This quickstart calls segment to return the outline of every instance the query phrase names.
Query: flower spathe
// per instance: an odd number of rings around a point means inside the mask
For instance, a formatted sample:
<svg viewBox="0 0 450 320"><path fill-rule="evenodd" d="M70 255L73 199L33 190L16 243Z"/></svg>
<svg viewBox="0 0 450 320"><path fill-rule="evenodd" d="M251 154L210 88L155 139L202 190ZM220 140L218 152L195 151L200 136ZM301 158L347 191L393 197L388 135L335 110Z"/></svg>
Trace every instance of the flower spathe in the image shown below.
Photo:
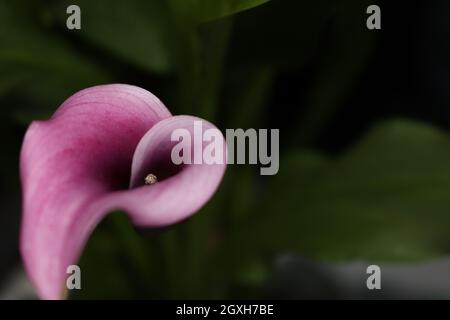
<svg viewBox="0 0 450 320"><path fill-rule="evenodd" d="M163 103L148 91L134 86L119 84L92 87L78 92L65 101L48 121L34 121L27 130L22 147L20 159L20 171L23 194L23 212L21 228L20 248L26 270L40 297L46 299L61 299L65 286L66 270L69 265L76 264L91 233L107 213L116 210L125 210L135 225L146 227L159 227L171 225L188 217L200 209L214 194L225 172L226 164L197 164L176 166L171 162L170 153L175 142L171 142L171 132L179 127L192 131L194 121L201 120L205 129L215 127L204 120L189 116L172 116ZM144 182L148 174L155 175L159 182L149 185Z"/></svg>

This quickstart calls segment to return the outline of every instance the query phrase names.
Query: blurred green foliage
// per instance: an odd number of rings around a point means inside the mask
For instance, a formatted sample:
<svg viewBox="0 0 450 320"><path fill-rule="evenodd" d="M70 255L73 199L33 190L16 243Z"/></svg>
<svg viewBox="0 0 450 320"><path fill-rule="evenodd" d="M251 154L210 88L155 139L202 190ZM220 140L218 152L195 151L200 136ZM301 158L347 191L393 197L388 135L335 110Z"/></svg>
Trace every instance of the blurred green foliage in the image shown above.
<svg viewBox="0 0 450 320"><path fill-rule="evenodd" d="M239 235L233 235L234 242L230 242L230 254L235 253L236 246L245 258L267 257L281 251L298 252L310 257L331 260L411 261L435 257L447 253L450 243L447 234L447 227L450 221L447 213L450 209L448 194L450 190L450 175L447 169L450 158L450 136L430 126L404 120L392 120L376 126L349 152L335 159L330 159L314 152L292 151L284 155L283 167L268 187L252 216L240 224Z"/></svg>
<svg viewBox="0 0 450 320"><path fill-rule="evenodd" d="M150 90L162 99L174 113L194 114L215 122L222 128L268 127L274 112L287 115L291 124L282 134L284 142L279 174L274 177L259 177L256 168L230 166L220 190L211 202L190 220L164 231L136 231L123 214L116 213L107 218L94 233L82 258L83 288L74 298L185 298L260 297L260 287L270 272L270 260L278 254L292 252L322 259L344 260L356 259L416 260L446 253L448 245L446 212L450 209L446 194L450 187L447 165L450 157L450 141L447 135L426 125L400 120L379 124L346 154L333 158L304 148L326 125L351 91L372 55L377 40L375 35L364 33L365 16L361 14L372 1L349 1L245 0L180 0L12 1L0 0L0 90L1 112L9 125L2 127L2 137L17 135L17 129L23 132L31 120L48 118L63 100L80 89L101 83L124 82L135 84ZM281 106L270 106L270 99L277 77L287 71L305 72L309 67L314 69L314 76L299 104L290 114ZM82 12L82 30L70 31L65 28L65 8L70 4L79 4ZM3 160L3 168L17 167L17 158ZM19 141L4 143L10 146L17 153Z"/></svg>

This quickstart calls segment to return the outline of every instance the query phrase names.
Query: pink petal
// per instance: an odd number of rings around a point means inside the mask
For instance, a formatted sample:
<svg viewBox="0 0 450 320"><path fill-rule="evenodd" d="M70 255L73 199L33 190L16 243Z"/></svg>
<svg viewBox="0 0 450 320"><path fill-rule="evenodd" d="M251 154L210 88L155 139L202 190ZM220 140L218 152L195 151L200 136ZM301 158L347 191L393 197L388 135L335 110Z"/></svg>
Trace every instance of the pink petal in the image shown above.
<svg viewBox="0 0 450 320"><path fill-rule="evenodd" d="M194 121L201 121L203 130L212 129L219 130L210 123L202 119L190 116L175 116L158 123L146 133L137 146L133 160L131 184L135 189L130 192L125 192L116 198L120 203L119 207L131 213L131 217L136 224L148 226L164 226L181 221L200 209L211 197L215 192L223 176L226 166L226 147L225 140L221 134L223 159L221 163L212 165L204 164L192 164L176 166L171 160L171 149L177 142L171 142L171 135L174 130L182 128L190 132L192 137L194 136ZM144 178L148 173L155 173L158 178L168 176L167 178L151 186L143 186ZM201 152L208 143L204 142L197 146L191 138L192 149L201 147Z"/></svg>
<svg viewBox="0 0 450 320"><path fill-rule="evenodd" d="M133 86L116 84L95 87L83 90L69 98L48 121L32 123L25 136L21 154L21 176L23 191L23 216L21 234L21 253L28 273L40 296L47 299L60 299L64 291L67 266L76 263L86 242L92 231L105 214L115 209L125 209L136 223L148 226L162 226L181 220L193 213L207 201L219 183L225 166L187 166L174 175L154 185L127 190L130 182L131 166L133 161L133 173L137 172L154 159L167 160L165 150L166 137L171 126L184 125L183 119L190 117L173 117L161 102L149 92ZM196 192L192 187L201 188Z"/></svg>

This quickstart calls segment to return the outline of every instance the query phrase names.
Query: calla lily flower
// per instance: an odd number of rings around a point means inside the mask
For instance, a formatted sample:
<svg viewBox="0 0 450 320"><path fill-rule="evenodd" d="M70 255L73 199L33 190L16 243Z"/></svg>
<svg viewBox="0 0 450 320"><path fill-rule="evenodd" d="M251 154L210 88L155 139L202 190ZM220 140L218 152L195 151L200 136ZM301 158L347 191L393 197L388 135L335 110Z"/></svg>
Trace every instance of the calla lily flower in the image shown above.
<svg viewBox="0 0 450 320"><path fill-rule="evenodd" d="M201 121L205 129L215 127L206 121L192 116L173 116L158 98L146 90L131 85L113 84L93 87L78 92L65 101L48 121L34 121L27 130L21 151L20 170L23 193L23 213L21 231L20 247L26 270L40 297L44 299L61 299L64 294L67 267L77 262L90 235L99 222L111 211L122 210L128 213L131 220L136 226L155 228L163 227L182 221L200 209L214 194L225 172L226 164L191 164L175 165L171 160L171 151L176 142L171 141L172 130L183 128L193 133L193 121Z"/></svg>

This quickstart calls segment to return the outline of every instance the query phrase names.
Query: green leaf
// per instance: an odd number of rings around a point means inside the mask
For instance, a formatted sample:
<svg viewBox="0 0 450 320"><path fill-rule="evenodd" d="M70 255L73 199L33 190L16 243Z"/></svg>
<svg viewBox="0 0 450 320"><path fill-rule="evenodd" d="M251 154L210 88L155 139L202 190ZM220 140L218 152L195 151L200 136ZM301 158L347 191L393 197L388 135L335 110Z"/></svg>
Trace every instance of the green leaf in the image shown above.
<svg viewBox="0 0 450 320"><path fill-rule="evenodd" d="M0 95L15 94L19 101L16 106L4 106L4 108L13 109L15 118L28 123L32 119L46 117L53 112L57 105L74 92L86 87L110 81L110 74L74 47L71 43L52 28L48 7L38 2L18 1L14 2L0 1L0 63Z"/></svg>
<svg viewBox="0 0 450 320"><path fill-rule="evenodd" d="M147 71L159 73L166 73L171 70L170 51L170 42L172 37L170 13L165 1L157 0L131 0L127 1L117 0L99 0L93 1L80 0L76 1L66 1L58 3L54 12L57 17L65 18L59 21L64 26L67 15L63 14L68 5L75 4L81 8L81 30L73 31L65 30L66 33L81 37L94 46L105 50L110 54L117 58L141 68Z"/></svg>
<svg viewBox="0 0 450 320"><path fill-rule="evenodd" d="M269 1L270 0L192 0L171 0L172 6L178 15L189 21L197 23L201 23L210 21L225 17L260 5Z"/></svg>
<svg viewBox="0 0 450 320"><path fill-rule="evenodd" d="M44 18L48 12L45 8L29 6L21 0L13 3L0 2L0 41L2 45L0 48L0 65L2 70L7 67L10 72L14 67L24 75L34 72L46 73L46 77L55 75L59 75L61 79L66 79L69 83L92 82L105 80L106 74L93 63L78 53L69 42L52 31L45 27Z"/></svg>
<svg viewBox="0 0 450 320"><path fill-rule="evenodd" d="M271 179L266 193L260 195L261 203L258 214L252 216L236 230L231 233L226 245L228 249L227 260L236 261L239 266L286 252L296 253L315 258L337 260L362 259L393 260L417 260L448 254L450 247L450 237L448 233L450 226L450 136L428 125L402 120L386 122L376 127L348 153L336 159L331 159L312 153L298 151L282 157L279 174Z"/></svg>

